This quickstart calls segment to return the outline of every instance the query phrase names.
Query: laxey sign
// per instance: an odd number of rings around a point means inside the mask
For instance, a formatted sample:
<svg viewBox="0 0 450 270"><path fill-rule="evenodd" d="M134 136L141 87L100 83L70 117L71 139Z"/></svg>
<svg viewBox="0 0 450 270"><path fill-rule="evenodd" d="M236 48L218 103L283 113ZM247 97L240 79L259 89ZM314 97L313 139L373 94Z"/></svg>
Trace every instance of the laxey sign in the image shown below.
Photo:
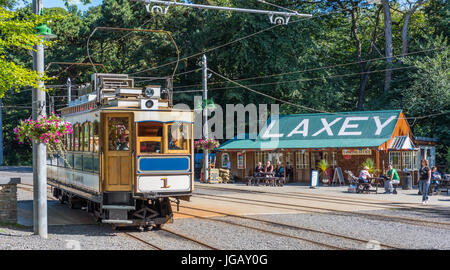
<svg viewBox="0 0 450 270"><path fill-rule="evenodd" d="M272 138L289 139L289 138L296 139L306 138L311 139L315 138L320 139L330 139L334 137L343 138L355 138L386 137L391 135L397 121L399 113L369 112L367 113L355 113L351 114L345 113L339 113L328 115L316 114L318 115L293 115L279 116L279 119L274 118L270 118L267 125L260 134L261 139L268 139Z"/></svg>
<svg viewBox="0 0 450 270"><path fill-rule="evenodd" d="M399 121L407 121L403 117L401 110L392 110L390 111L375 111L349 112L306 114L278 115L272 115L256 137L242 140L232 140L221 145L220 149L262 149L295 148L299 149L316 148L343 148L366 147L378 147L387 141L393 136L396 126ZM400 132L406 134L410 130L406 128Z"/></svg>

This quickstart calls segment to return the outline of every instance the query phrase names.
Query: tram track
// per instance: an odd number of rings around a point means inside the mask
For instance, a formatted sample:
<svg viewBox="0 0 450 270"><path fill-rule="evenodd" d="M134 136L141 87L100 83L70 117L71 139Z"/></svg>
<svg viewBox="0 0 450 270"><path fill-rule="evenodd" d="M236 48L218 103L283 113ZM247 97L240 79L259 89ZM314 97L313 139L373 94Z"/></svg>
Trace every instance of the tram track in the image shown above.
<svg viewBox="0 0 450 270"><path fill-rule="evenodd" d="M131 233L126 232L124 233L123 234L128 237L136 240L140 242L145 244L146 245L151 247L156 250L164 250L158 246L155 245L141 238L136 236Z"/></svg>
<svg viewBox="0 0 450 270"><path fill-rule="evenodd" d="M322 231L305 227L302 227L263 219L246 216L237 215L211 210L193 207L181 206L180 208L202 211L222 215L226 217L231 217L246 220L256 221L259 222L289 229L306 231L307 232L321 234L329 236L366 244L370 241L362 239L339 234L330 232ZM225 223L251 229L273 234L280 236L287 237L309 242L318 245L324 246L333 249L347 249L309 239L299 237L283 233L265 230L255 227L241 224L229 221L220 220L213 218L204 217L196 215L181 212L180 214L190 216L197 218L202 219ZM380 247L383 247L387 249L405 249L403 248L394 246L380 243Z"/></svg>
<svg viewBox="0 0 450 270"><path fill-rule="evenodd" d="M189 241L212 250L221 250L218 248L210 245L192 237L170 230L166 228L161 228L160 231L163 231L176 236L181 239ZM149 242L143 238L138 236L130 232L124 232L123 234L128 237L132 238L151 247L156 250L164 250L163 248L154 244ZM140 236L142 236L142 233L140 233Z"/></svg>
<svg viewBox="0 0 450 270"><path fill-rule="evenodd" d="M337 209L314 206L314 211L311 206L298 204L292 204L277 202L274 206L274 202L244 198L232 197L231 196L215 195L197 192L193 196L201 197L201 198L213 200L218 200L232 202L248 205L250 204L274 208L292 210L300 210L304 212L324 214L352 216L370 218L378 220L408 224L412 225L429 227L430 226L441 229L446 229L450 230L450 223L421 219L386 215L362 212L346 211Z"/></svg>
<svg viewBox="0 0 450 270"><path fill-rule="evenodd" d="M277 192L262 191L241 189L234 188L214 187L207 187L201 186L196 189L214 190L243 193L258 194L267 194L271 196L286 198L286 197L298 199L305 198L311 200L325 202L344 204L353 205L357 204L362 206L377 207L387 209L392 209L393 206L397 210L405 210L422 212L431 213L429 208L417 207L413 207L408 205L404 205L407 203L388 202L379 200L359 200L351 199L347 197L330 195L326 195L314 194L299 192L285 192L281 193ZM450 214L450 210L439 210L433 209L431 212Z"/></svg>

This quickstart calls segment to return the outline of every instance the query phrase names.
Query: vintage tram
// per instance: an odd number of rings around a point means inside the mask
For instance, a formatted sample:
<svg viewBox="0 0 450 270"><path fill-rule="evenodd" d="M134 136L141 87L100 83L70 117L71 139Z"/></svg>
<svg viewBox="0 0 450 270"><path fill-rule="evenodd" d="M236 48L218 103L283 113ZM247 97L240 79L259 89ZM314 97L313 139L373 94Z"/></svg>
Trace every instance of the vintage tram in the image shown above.
<svg viewBox="0 0 450 270"><path fill-rule="evenodd" d="M170 197L178 205L180 200L189 200L193 187L193 112L188 109L176 109L171 106L170 93L170 78L164 87L158 86L135 87L133 79L124 74L101 74L97 73L92 75L91 83L80 87L78 96L75 100L71 100L69 91L69 105L61 110L62 117L73 125L73 133L67 136L65 142L67 154L58 156L48 156L47 176L55 197L62 203L66 203L72 208L84 208L95 215L99 221L117 226L159 227L168 222L173 222L173 216Z"/></svg>

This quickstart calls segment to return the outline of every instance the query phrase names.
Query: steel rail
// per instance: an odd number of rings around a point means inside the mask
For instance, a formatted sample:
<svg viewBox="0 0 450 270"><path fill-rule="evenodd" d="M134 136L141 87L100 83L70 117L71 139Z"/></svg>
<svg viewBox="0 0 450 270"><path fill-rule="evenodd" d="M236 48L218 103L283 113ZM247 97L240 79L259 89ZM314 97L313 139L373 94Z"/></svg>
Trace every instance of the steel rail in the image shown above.
<svg viewBox="0 0 450 270"><path fill-rule="evenodd" d="M387 209L391 209L393 207L397 207L398 209L412 211L425 212L430 213L430 209L426 208L407 206L405 205L406 203L387 202L379 200L353 200L347 197L330 195L326 196L300 192L284 192L284 193L264 191L252 190L248 190L235 188L215 187L204 187L202 186L197 189L213 190L230 191L234 191L244 193L267 194L278 197L302 198L306 198L316 200L316 201L335 202L340 204L344 203L353 205L355 204L372 206L375 207L374 204L378 207L382 207ZM440 210L434 210L434 212L450 213L450 211Z"/></svg>
<svg viewBox="0 0 450 270"><path fill-rule="evenodd" d="M205 247L209 248L213 250L219 250L221 249L212 246L208 244L202 242L198 240L188 236L172 231L165 228L161 228L161 230L172 234L177 236L188 240L196 243Z"/></svg>
<svg viewBox="0 0 450 270"><path fill-rule="evenodd" d="M434 226L437 228L450 230L450 223L413 218L385 215L359 212L347 211L329 208L319 207L314 207L314 209L325 211L323 212L311 210L311 206L301 205L297 204L277 203L277 205L282 205L291 207L295 208L285 208L292 210L298 210L298 208L303 208L307 210L301 210L304 211L314 213L323 213L336 215L340 215L355 216L360 216L369 218L374 218L378 220L387 220L392 222L396 222L421 226ZM207 197L214 197L210 200L217 200L218 197L228 199L235 199L240 200L245 202L233 201L240 203L249 205L249 201L267 204L273 208L278 208L282 209L283 207L273 205L273 202L243 198L206 194L196 193L192 196ZM443 228L442 226L447 226L447 228Z"/></svg>
<svg viewBox="0 0 450 270"><path fill-rule="evenodd" d="M346 249L336 246L312 240L305 238L277 232L266 230L259 228L241 224L229 221L214 219L186 213L181 213L184 215L190 216L201 219L208 220L216 222L224 223L236 226L250 229L258 231L275 235L290 238L307 242L317 245L326 247L332 249L342 250Z"/></svg>
<svg viewBox="0 0 450 270"><path fill-rule="evenodd" d="M157 250L163 250L163 249L145 240L135 236L133 234L127 232L123 233L123 234L129 237L139 241L147 245L148 245Z"/></svg>
<svg viewBox="0 0 450 270"><path fill-rule="evenodd" d="M182 208L197 210L218 214L230 217L238 218L247 220L251 220L265 223L273 225L285 227L293 229L329 235L335 237L351 240L364 243L368 243L369 241L340 234L324 231L293 225L267 220L246 216L237 215L228 213L205 209L193 207L183 206L179 206ZM405 249L403 248L397 247L386 244L381 244L380 242L380 246L393 249ZM185 213L180 213L183 214Z"/></svg>

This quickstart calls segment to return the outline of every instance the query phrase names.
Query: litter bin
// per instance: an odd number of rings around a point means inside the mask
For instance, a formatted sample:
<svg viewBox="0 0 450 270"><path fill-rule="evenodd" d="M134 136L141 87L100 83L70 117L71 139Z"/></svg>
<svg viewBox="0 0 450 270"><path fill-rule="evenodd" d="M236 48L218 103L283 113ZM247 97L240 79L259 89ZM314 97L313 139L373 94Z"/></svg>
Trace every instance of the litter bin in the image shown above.
<svg viewBox="0 0 450 270"><path fill-rule="evenodd" d="M404 172L404 173L401 179L402 187L403 190L411 190L412 188L412 179L411 172Z"/></svg>

